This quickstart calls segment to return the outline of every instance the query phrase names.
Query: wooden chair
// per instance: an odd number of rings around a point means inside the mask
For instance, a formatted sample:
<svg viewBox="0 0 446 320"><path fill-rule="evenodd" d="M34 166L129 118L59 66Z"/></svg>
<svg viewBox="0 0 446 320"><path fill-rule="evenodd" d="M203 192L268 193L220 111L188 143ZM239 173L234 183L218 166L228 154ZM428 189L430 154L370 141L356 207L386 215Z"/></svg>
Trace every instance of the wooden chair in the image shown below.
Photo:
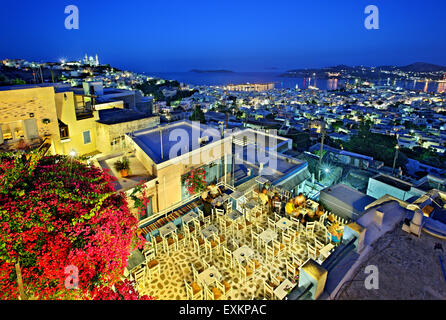
<svg viewBox="0 0 446 320"><path fill-rule="evenodd" d="M289 216L291 217L289 218L292 223L292 228L295 230L299 231L300 229L300 223L299 219L293 216Z"/></svg>
<svg viewBox="0 0 446 320"><path fill-rule="evenodd" d="M249 235L254 226L254 221L255 221L252 217L250 213L248 213L245 218L246 233Z"/></svg>
<svg viewBox="0 0 446 320"><path fill-rule="evenodd" d="M292 242L294 245L298 245L300 241L300 237L302 233L299 226L299 221L296 222L292 220L293 222L293 227L288 229L288 233L291 237ZM293 216L292 219L295 219Z"/></svg>
<svg viewBox="0 0 446 320"><path fill-rule="evenodd" d="M274 231L276 231L276 222L272 219L268 217L267 220L267 222L268 228Z"/></svg>
<svg viewBox="0 0 446 320"><path fill-rule="evenodd" d="M274 239L272 240L274 251L274 255L278 257L286 253L286 248L284 244Z"/></svg>
<svg viewBox="0 0 446 320"><path fill-rule="evenodd" d="M263 213L261 208L260 207L256 207L252 210L251 211L251 215L253 218L257 223L261 221L263 216Z"/></svg>
<svg viewBox="0 0 446 320"><path fill-rule="evenodd" d="M246 221L244 217L240 217L240 218L236 220L236 235L238 239L242 238L244 233L245 233L247 229L246 225Z"/></svg>
<svg viewBox="0 0 446 320"><path fill-rule="evenodd" d="M235 238L231 238L228 242L228 244L230 244L233 251L239 248L239 245Z"/></svg>
<svg viewBox="0 0 446 320"><path fill-rule="evenodd" d="M247 258L246 261L247 266L254 272L254 275L258 274L260 271L262 266L260 262L259 261L255 259L251 259Z"/></svg>
<svg viewBox="0 0 446 320"><path fill-rule="evenodd" d="M219 252L219 244L217 240L215 240L214 236L210 237L209 238L209 239L204 238L206 251L208 255L212 258L213 254L218 254Z"/></svg>
<svg viewBox="0 0 446 320"><path fill-rule="evenodd" d="M172 235L171 236L167 238L163 238L164 252L165 252L170 255L171 252L177 251L178 247L178 237L176 233L172 233Z"/></svg>
<svg viewBox="0 0 446 320"><path fill-rule="evenodd" d="M223 293L224 291L223 299L228 300L232 291L232 287L228 281L224 280L222 282L216 281L216 285Z"/></svg>
<svg viewBox="0 0 446 320"><path fill-rule="evenodd" d="M156 258L155 251L153 247L145 251L145 256L147 272L149 279L152 279L152 277L157 271L159 276L161 274L161 270L159 261Z"/></svg>
<svg viewBox="0 0 446 320"><path fill-rule="evenodd" d="M259 235L265 231L265 230L262 226L258 225L256 227L257 232Z"/></svg>
<svg viewBox="0 0 446 320"><path fill-rule="evenodd" d="M218 243L220 249L227 246L227 239L224 235L220 234L218 235L216 235L215 238Z"/></svg>
<svg viewBox="0 0 446 320"><path fill-rule="evenodd" d="M194 282L198 283L200 282L199 279L198 274L199 276L199 271L197 270L193 264L191 264L191 269L193 274L193 278ZM203 269L204 271L204 268Z"/></svg>
<svg viewBox="0 0 446 320"><path fill-rule="evenodd" d="M201 255L201 251L206 249L205 247L205 243L203 239L204 238L198 237L197 238L193 238L194 253L195 251L198 255L199 256Z"/></svg>
<svg viewBox="0 0 446 320"><path fill-rule="evenodd" d="M214 209L215 217L223 216L225 215L225 211L221 209Z"/></svg>
<svg viewBox="0 0 446 320"><path fill-rule="evenodd" d="M202 265L204 269L203 270L209 269L210 268L210 264L203 258L201 260L200 258L201 264Z"/></svg>
<svg viewBox="0 0 446 320"><path fill-rule="evenodd" d="M227 221L223 218L219 218L218 221L219 228L220 234L221 234L227 237L229 232L228 233L229 229L226 226Z"/></svg>
<svg viewBox="0 0 446 320"><path fill-rule="evenodd" d="M252 279L254 275L254 270L253 270L248 266L243 266L242 264L238 263L238 268L240 280L244 283L248 282L247 281Z"/></svg>
<svg viewBox="0 0 446 320"><path fill-rule="evenodd" d="M315 247L311 245L307 242L307 251L308 257L314 260L318 259L317 258L317 252Z"/></svg>
<svg viewBox="0 0 446 320"><path fill-rule="evenodd" d="M205 288L206 298L204 299L209 300L219 300L223 298L224 292L222 291L217 287L215 287L211 288L205 285L204 288Z"/></svg>
<svg viewBox="0 0 446 320"><path fill-rule="evenodd" d="M315 238L314 241L315 245L314 245L317 251L320 251L324 246L324 244Z"/></svg>
<svg viewBox="0 0 446 320"><path fill-rule="evenodd" d="M267 281L263 280L264 294L264 296L265 300L268 296L270 299L271 300L275 300L275 296L273 287L269 284L268 283Z"/></svg>
<svg viewBox="0 0 446 320"><path fill-rule="evenodd" d="M278 214L280 217L282 208L282 203L278 201L275 201L274 204L274 206L273 206L275 214Z"/></svg>
<svg viewBox="0 0 446 320"><path fill-rule="evenodd" d="M285 231L282 235L282 241L285 246L285 250L288 252L286 253L290 252L293 245L292 235L289 233L290 231L286 232Z"/></svg>
<svg viewBox="0 0 446 320"><path fill-rule="evenodd" d="M270 263L271 263L277 258L278 254L279 253L275 251L274 247L270 245L266 245L265 248L265 259Z"/></svg>
<svg viewBox="0 0 446 320"><path fill-rule="evenodd" d="M198 283L194 282L193 282L190 284L185 281L187 280L184 280L186 291L187 296L188 300L203 300L203 291L201 287Z"/></svg>
<svg viewBox="0 0 446 320"><path fill-rule="evenodd" d="M141 269L136 270L133 274L136 284L138 288L146 288L147 283L146 272L146 268L144 267L139 268Z"/></svg>
<svg viewBox="0 0 446 320"><path fill-rule="evenodd" d="M303 261L299 258L297 256L293 256L292 258L292 262L294 266L295 266L298 271L303 264Z"/></svg>
<svg viewBox="0 0 446 320"><path fill-rule="evenodd" d="M307 222L305 229L305 234L308 239L312 239L314 237L314 233L315 223L313 222Z"/></svg>
<svg viewBox="0 0 446 320"><path fill-rule="evenodd" d="M150 235L151 241L155 249L156 253L157 254L161 254L159 253L163 252L164 248L163 238L160 236L156 236L156 237L151 234Z"/></svg>
<svg viewBox="0 0 446 320"><path fill-rule="evenodd" d="M232 202L230 201L228 201L224 204L225 208L226 214L228 214L232 212Z"/></svg>
<svg viewBox="0 0 446 320"><path fill-rule="evenodd" d="M194 228L194 232L196 237L202 236L201 235L201 226L200 221L194 220L193 219Z"/></svg>
<svg viewBox="0 0 446 320"><path fill-rule="evenodd" d="M279 221L282 217L278 214L276 213L274 213L274 216L275 222Z"/></svg>
<svg viewBox="0 0 446 320"><path fill-rule="evenodd" d="M227 266L229 266L230 269L233 269L234 267L234 259L231 251L228 249L224 247L222 247L223 255L226 267Z"/></svg>
<svg viewBox="0 0 446 320"><path fill-rule="evenodd" d="M181 249L186 247L186 236L184 231L183 231L184 233L177 232L177 250Z"/></svg>
<svg viewBox="0 0 446 320"><path fill-rule="evenodd" d="M203 226L205 226L205 221L206 221L203 210L201 210L201 209L197 207L196 209L199 217L199 221L200 227Z"/></svg>
<svg viewBox="0 0 446 320"><path fill-rule="evenodd" d="M319 221L320 225L325 226L325 222L327 218L327 212L324 212L319 219Z"/></svg>
<svg viewBox="0 0 446 320"><path fill-rule="evenodd" d="M297 270L296 266L292 263L288 262L286 263L287 267L287 277L290 281L294 281L296 280L295 278L298 273Z"/></svg>
<svg viewBox="0 0 446 320"><path fill-rule="evenodd" d="M256 251L260 251L261 247L261 240L258 233L257 233L253 230L251 230L251 242L252 248L258 250Z"/></svg>

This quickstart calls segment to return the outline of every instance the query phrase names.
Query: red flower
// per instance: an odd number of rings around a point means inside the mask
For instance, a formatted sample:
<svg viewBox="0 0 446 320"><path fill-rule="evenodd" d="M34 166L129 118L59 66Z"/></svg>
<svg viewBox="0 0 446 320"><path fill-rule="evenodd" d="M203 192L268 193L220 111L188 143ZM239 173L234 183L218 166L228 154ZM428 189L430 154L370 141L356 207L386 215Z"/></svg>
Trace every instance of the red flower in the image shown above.
<svg viewBox="0 0 446 320"><path fill-rule="evenodd" d="M39 299L89 299L99 290L108 291L104 287L109 287L118 282L123 273L137 226L137 219L130 213L124 195L115 193L111 176L94 167L89 167L75 160L70 160L63 156L42 157L31 153L27 159L8 155L2 157L0 161L0 205L3 209L0 213L0 299L15 299L19 296L14 265L19 257L24 286L26 293ZM70 289L69 285L78 280L78 289ZM143 240L135 236L137 242ZM110 298L114 295L109 291Z"/></svg>

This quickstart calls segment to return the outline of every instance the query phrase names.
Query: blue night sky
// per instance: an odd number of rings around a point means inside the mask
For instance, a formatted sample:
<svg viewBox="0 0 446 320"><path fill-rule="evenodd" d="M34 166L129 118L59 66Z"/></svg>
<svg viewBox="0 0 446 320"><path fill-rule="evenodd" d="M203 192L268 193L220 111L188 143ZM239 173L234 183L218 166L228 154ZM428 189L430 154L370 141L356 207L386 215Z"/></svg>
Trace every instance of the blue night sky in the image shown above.
<svg viewBox="0 0 446 320"><path fill-rule="evenodd" d="M151 1L117 1L77 0L6 1L2 3L0 14L0 58L22 58L34 61L55 61L61 58L77 60L87 54L91 55L98 54L101 63L135 71L187 71L193 68L210 69L228 69L236 71L268 71L274 68L281 70L306 67L320 67L340 64L355 65L403 65L418 61L446 65L446 42L444 36L444 14L446 10L446 1L432 0L305 0L261 0ZM364 26L365 15L364 10L368 4L377 5L380 11L380 30L367 30ZM65 17L64 8L71 4L78 5L80 18L79 30L66 30L64 26Z"/></svg>

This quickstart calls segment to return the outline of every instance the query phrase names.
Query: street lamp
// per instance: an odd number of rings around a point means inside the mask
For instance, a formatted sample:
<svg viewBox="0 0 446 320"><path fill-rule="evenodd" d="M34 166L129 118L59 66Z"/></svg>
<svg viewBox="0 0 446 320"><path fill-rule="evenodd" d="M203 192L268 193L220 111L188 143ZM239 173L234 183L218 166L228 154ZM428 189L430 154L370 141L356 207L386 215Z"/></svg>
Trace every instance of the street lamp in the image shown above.
<svg viewBox="0 0 446 320"><path fill-rule="evenodd" d="M398 157L398 152L400 148L398 144L395 147L396 150L395 153L393 164L392 174L394 174L396 163L396 161Z"/></svg>

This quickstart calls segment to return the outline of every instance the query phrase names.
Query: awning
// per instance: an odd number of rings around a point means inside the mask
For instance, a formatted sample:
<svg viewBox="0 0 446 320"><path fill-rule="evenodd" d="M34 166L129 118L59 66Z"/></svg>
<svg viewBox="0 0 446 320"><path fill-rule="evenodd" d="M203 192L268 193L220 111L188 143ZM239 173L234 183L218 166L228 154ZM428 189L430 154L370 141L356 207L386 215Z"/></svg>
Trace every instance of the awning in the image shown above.
<svg viewBox="0 0 446 320"><path fill-rule="evenodd" d="M292 191L294 189L304 181L310 178L312 176L306 167L303 171L299 172L291 178L287 180L286 179L283 183L279 183L277 186L288 191Z"/></svg>

